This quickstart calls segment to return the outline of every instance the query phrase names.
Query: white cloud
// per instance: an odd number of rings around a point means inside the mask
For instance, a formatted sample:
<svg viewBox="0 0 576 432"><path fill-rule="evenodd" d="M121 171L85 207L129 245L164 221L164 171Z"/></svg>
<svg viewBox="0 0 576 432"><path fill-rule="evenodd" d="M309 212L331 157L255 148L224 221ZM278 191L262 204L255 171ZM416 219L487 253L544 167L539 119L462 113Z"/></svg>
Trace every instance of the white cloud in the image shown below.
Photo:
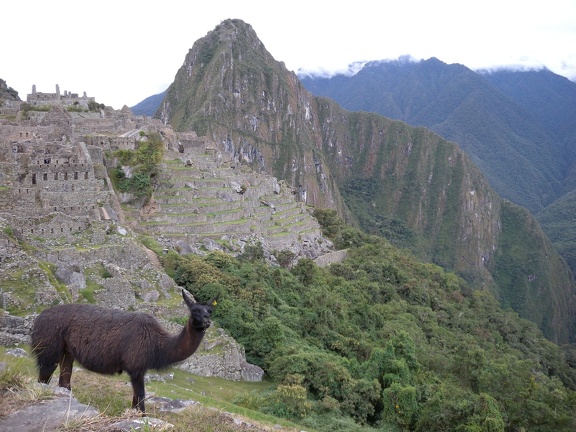
<svg viewBox="0 0 576 432"><path fill-rule="evenodd" d="M347 4L330 1L310 1L296 0L271 7L257 1L225 0L203 3L201 8L194 3L169 0L154 3L131 0L102 0L90 3L67 0L29 0L25 2L9 2L2 5L2 58L0 65L0 76L25 99L34 83L39 91L51 92L58 83L61 89L81 93L85 91L100 102L120 108L125 104L131 106L149 96L163 91L173 79L192 44L225 19L238 18L250 24L276 60L283 61L289 69L296 71L347 71L350 64L370 60L395 59L407 54L417 59L435 57L447 63L460 63L474 69L511 65L543 65L552 71L574 79L576 75L576 0L550 0L545 3L527 0L487 0L473 4L456 0L356 1Z"/></svg>

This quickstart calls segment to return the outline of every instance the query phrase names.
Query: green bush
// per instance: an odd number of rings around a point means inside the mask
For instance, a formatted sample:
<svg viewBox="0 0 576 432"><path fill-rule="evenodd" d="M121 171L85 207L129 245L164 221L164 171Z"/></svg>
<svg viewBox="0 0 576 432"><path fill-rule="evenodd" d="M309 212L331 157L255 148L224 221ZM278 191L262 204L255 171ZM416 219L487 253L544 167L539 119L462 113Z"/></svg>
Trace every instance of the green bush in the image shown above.
<svg viewBox="0 0 576 432"><path fill-rule="evenodd" d="M213 318L245 347L247 360L262 367L276 383L275 396L268 396L261 410L296 419L303 425L313 425L321 430L360 430L379 427L385 430L447 431L575 430L576 376L559 347L546 340L537 328L514 313L500 309L497 300L487 291L473 291L459 278L435 265L419 263L381 239L370 237L367 243L349 249L346 260L326 268L317 267L312 260L302 259L291 269L267 266L263 261L237 260L220 253L211 253L204 257L189 255L175 260L175 280L203 301L217 294L221 295ZM297 383L291 380L295 376L302 377Z"/></svg>

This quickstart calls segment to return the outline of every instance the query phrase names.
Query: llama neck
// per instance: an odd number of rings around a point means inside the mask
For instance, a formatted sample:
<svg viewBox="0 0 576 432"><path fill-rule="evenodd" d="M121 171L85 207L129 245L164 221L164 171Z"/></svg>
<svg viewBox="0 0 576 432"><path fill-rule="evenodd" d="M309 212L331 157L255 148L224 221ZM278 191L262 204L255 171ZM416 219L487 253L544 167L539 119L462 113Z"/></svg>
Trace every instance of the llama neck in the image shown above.
<svg viewBox="0 0 576 432"><path fill-rule="evenodd" d="M168 364L170 364L184 360L193 354L199 346L205 334L205 330L196 329L192 327L190 322L190 320L180 333L170 339L167 345L165 353L168 360Z"/></svg>

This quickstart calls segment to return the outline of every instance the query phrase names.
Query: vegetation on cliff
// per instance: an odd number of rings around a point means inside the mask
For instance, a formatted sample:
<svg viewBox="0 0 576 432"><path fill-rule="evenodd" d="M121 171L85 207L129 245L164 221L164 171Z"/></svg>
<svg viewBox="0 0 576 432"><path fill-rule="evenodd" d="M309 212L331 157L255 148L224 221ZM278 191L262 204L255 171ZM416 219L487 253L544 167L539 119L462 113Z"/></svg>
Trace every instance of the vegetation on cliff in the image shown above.
<svg viewBox="0 0 576 432"><path fill-rule="evenodd" d="M5 80L1 79L0 80L0 105L4 100L8 100L19 101L20 99L17 91L11 87L8 86Z"/></svg>
<svg viewBox="0 0 576 432"><path fill-rule="evenodd" d="M117 158L120 165L110 172L110 177L118 191L132 193L136 196L149 198L152 193L154 180L158 174L158 166L163 157L164 144L159 133L154 133L142 134L142 138L136 150L119 150L115 151L113 156ZM130 166L133 170L132 174L128 177L125 172L123 166Z"/></svg>

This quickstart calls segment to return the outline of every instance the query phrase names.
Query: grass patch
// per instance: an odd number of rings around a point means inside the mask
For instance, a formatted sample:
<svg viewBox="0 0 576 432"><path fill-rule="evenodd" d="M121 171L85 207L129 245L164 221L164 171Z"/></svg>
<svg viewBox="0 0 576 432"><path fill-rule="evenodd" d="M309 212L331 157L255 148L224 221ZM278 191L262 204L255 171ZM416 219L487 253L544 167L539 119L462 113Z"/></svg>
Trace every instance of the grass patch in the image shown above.
<svg viewBox="0 0 576 432"><path fill-rule="evenodd" d="M147 403L147 415L158 418L174 425L171 431L189 431L206 432L210 431L229 432L247 431L260 432L274 431L294 432L302 430L300 426L279 418L235 405L233 401L240 396L266 393L273 384L268 381L255 383L230 381L218 378L196 376L174 368L158 373L162 376L173 373L173 379L166 379L166 382L152 381L146 384L147 396L156 396L177 399L193 400L200 403L189 407L178 413L161 412L151 403ZM108 376L93 373L80 368L76 364L72 379L73 395L79 402L93 406L100 411L101 415L87 419L73 420L60 427L60 431L95 431L104 429L114 423L123 420L141 418L140 414L131 409L132 389L127 374ZM36 370L33 357L22 357L18 358L6 355L6 348L0 347L0 361L9 365L0 372L0 418L33 403L52 397L52 388L36 384ZM142 430L162 430L146 424ZM57 380L58 368L51 380Z"/></svg>
<svg viewBox="0 0 576 432"><path fill-rule="evenodd" d="M86 288L79 290L79 294L89 303L93 304L96 303L95 296L95 292L103 288L101 285L89 279L86 279Z"/></svg>
<svg viewBox="0 0 576 432"><path fill-rule="evenodd" d="M51 397L51 393L46 387L35 385L36 377L36 372L33 357L17 357L6 354L6 347L0 347L0 362L2 365L0 368L0 418L25 407L35 402L46 399Z"/></svg>
<svg viewBox="0 0 576 432"><path fill-rule="evenodd" d="M56 266L54 264L47 262L39 262L38 264L41 269L45 272L49 280L51 285L56 289L60 297L65 301L70 302L71 298L68 290L66 285L62 283L56 278L55 274L56 270Z"/></svg>

